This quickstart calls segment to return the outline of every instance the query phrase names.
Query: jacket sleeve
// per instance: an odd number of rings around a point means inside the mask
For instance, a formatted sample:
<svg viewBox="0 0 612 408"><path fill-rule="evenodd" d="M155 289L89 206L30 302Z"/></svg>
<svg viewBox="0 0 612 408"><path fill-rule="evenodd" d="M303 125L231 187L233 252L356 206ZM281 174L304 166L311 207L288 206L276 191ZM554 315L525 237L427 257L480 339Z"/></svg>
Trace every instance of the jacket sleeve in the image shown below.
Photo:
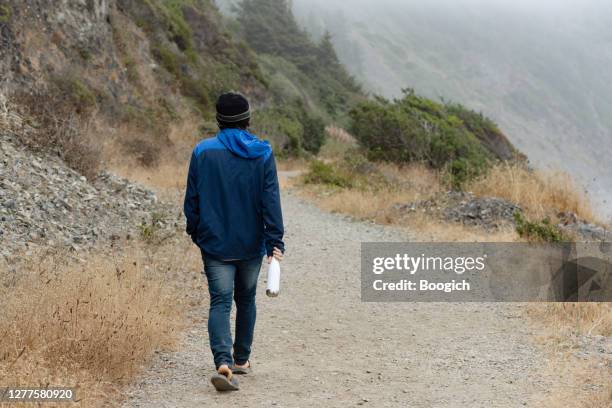
<svg viewBox="0 0 612 408"><path fill-rule="evenodd" d="M199 213L199 198L197 186L197 158L194 151L192 155L189 167L184 205L184 213L186 217L186 231L191 237L194 242L196 242L198 225L200 220Z"/></svg>
<svg viewBox="0 0 612 408"><path fill-rule="evenodd" d="M285 250L283 239L284 230L279 189L279 186L274 156L272 153L264 165L264 183L263 202L264 234L267 256L272 256L274 247L279 248L284 254Z"/></svg>

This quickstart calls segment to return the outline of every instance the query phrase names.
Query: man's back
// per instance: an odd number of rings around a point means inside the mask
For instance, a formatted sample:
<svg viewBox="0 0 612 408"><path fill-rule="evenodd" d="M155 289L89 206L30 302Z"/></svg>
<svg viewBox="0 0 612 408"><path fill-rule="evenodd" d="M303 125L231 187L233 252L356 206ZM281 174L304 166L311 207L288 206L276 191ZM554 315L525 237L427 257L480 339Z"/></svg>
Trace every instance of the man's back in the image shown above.
<svg viewBox="0 0 612 408"><path fill-rule="evenodd" d="M189 171L187 191L185 199L185 213L187 217L187 232L207 256L222 260L232 260L251 259L266 254L271 255L274 246L282 250L283 225L275 163L271 147L243 129L222 129L217 136L200 142L193 151Z"/></svg>

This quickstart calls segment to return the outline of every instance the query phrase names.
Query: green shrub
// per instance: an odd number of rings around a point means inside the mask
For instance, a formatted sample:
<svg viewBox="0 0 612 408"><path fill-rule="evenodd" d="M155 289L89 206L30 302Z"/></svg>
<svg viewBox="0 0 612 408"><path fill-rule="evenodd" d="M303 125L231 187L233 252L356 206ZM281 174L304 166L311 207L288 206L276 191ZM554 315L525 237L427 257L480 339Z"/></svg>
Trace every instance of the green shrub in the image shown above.
<svg viewBox="0 0 612 408"><path fill-rule="evenodd" d="M66 73L66 74L53 78L52 82L56 87L60 98L69 103L73 106L77 113L86 113L91 111L95 107L97 102L96 95L93 90L75 74L71 73Z"/></svg>
<svg viewBox="0 0 612 408"><path fill-rule="evenodd" d="M350 149L345 152L344 157L344 165L352 172L362 175L370 175L376 171L376 166L370 161L357 149Z"/></svg>
<svg viewBox="0 0 612 408"><path fill-rule="evenodd" d="M460 118L449 112L446 106L416 95L410 90L405 90L403 98L391 102L381 98L359 103L350 113L351 121L350 131L367 151L368 159L402 163L416 161L427 161L433 168L446 170L451 184L457 188L467 181L479 175L489 166L491 157L488 152Z"/></svg>
<svg viewBox="0 0 612 408"><path fill-rule="evenodd" d="M160 64L163 67L170 73L176 76L180 75L180 66L179 57L169 48L163 45L159 44L152 49L152 54Z"/></svg>
<svg viewBox="0 0 612 408"><path fill-rule="evenodd" d="M160 240L159 234L162 229L165 217L163 213L158 212L154 212L151 216L151 218L148 223L145 219L141 223L138 227L140 232L140 236L143 241L149 244L158 243Z"/></svg>
<svg viewBox="0 0 612 408"><path fill-rule="evenodd" d="M335 166L317 160L311 162L309 171L306 175L304 182L308 184L321 184L343 188L350 188L354 186L354 181L351 175Z"/></svg>
<svg viewBox="0 0 612 408"><path fill-rule="evenodd" d="M302 135L304 149L314 154L318 154L325 141L326 136L325 129L325 123L320 117L310 114L304 110L301 121L303 129L303 137Z"/></svg>
<svg viewBox="0 0 612 408"><path fill-rule="evenodd" d="M279 154L297 156L301 154L302 150L302 143L303 129L302 125L291 113L287 107L281 108L270 108L257 112L253 117L251 123L252 131L259 136L270 141Z"/></svg>
<svg viewBox="0 0 612 408"><path fill-rule="evenodd" d="M146 135L146 142L141 145L144 147L139 147L139 141L133 140L136 144L128 149L128 153L134 154L143 165L150 166L158 159L150 159L155 156L150 154L148 144L152 144L156 146L160 146L168 142L166 138L169 131L170 121L172 117L163 101L159 100L150 106L129 105L131 104L120 105L120 114L116 116L120 122L126 125L138 134ZM142 161L139 157L143 157Z"/></svg>
<svg viewBox="0 0 612 408"><path fill-rule="evenodd" d="M193 42L192 37L193 35L190 27L186 22L184 18L182 8L187 3L183 0L164 0L164 2L170 39L183 51L188 51L193 49Z"/></svg>
<svg viewBox="0 0 612 408"><path fill-rule="evenodd" d="M186 52L193 49L193 43L191 27L186 23L183 13L183 7L195 2L187 0L144 0L123 6L128 7L128 11L138 26L148 32L151 33L163 31L166 37L177 45L180 50Z"/></svg>
<svg viewBox="0 0 612 408"><path fill-rule="evenodd" d="M546 218L540 221L531 221L525 218L523 214L519 212L515 212L514 215L515 224L517 233L522 237L530 241L539 242L548 242L552 243L567 242L571 239L561 230L551 222L549 218Z"/></svg>
<svg viewBox="0 0 612 408"><path fill-rule="evenodd" d="M495 122L485 116L481 113L470 110L459 104L452 104L450 103L445 106L447 111L461 120L465 128L476 137L489 152L495 157L501 160L509 160L522 157L521 155L514 147L501 131Z"/></svg>
<svg viewBox="0 0 612 408"><path fill-rule="evenodd" d="M295 156L301 155L304 151L314 154L318 153L326 138L325 123L319 116L308 111L300 101L287 102L281 107L268 108L257 112L253 117L252 124L253 132L271 141L275 148L283 154Z"/></svg>
<svg viewBox="0 0 612 408"><path fill-rule="evenodd" d="M182 91L185 96L192 98L200 112L203 114L214 105L211 99L211 92L206 81L202 79L198 79L187 76L181 77L182 87Z"/></svg>

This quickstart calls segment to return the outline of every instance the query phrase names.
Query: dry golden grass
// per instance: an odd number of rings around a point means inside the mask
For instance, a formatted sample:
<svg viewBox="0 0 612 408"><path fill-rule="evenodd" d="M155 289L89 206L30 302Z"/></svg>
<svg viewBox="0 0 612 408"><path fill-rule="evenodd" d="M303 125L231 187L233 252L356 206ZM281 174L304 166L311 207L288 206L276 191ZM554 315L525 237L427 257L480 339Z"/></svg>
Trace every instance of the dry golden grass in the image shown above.
<svg viewBox="0 0 612 408"><path fill-rule="evenodd" d="M414 163L409 165L399 166L388 163L380 163L376 165L379 172L397 188L412 194L415 200L427 199L438 193L447 189L442 180L440 173L421 163Z"/></svg>
<svg viewBox="0 0 612 408"><path fill-rule="evenodd" d="M159 165L153 168L144 167L134 163L115 164L112 168L113 173L117 174L132 181L156 190L158 192L184 190L186 185L187 174L189 163L189 156L182 163L163 160Z"/></svg>
<svg viewBox="0 0 612 408"><path fill-rule="evenodd" d="M282 172L293 172L298 171L302 172L307 170L308 166L308 162L302 158L287 158L285 159L276 159L277 161L276 163L277 171Z"/></svg>
<svg viewBox="0 0 612 408"><path fill-rule="evenodd" d="M435 219L430 215L421 212L417 212L406 215L402 215L390 208L390 203L401 202L411 196L400 193L387 191L379 194L372 192L361 192L350 190L341 191L327 196L323 194L314 194L312 189L308 194L323 209L327 211L347 214L362 220L371 220L379 224L406 227L416 235L420 241L429 242L512 242L518 239L516 232L510 227L493 232L487 232L475 227L470 227L459 224L451 224Z"/></svg>
<svg viewBox="0 0 612 408"><path fill-rule="evenodd" d="M550 303L546 304L534 304L530 306L528 312L531 316L547 323L554 335L564 337L568 334L589 335L597 335L612 336L612 305L609 303Z"/></svg>
<svg viewBox="0 0 612 408"><path fill-rule="evenodd" d="M407 192L389 190L385 189L378 191L365 191L349 189L337 189L331 190L324 187L316 186L310 186L305 190L306 196L316 201L320 207L329 212L340 213L349 215L358 219L366 219L375 221L384 224L392 224L395 220L390 209L390 204L402 202L410 202L414 194Z"/></svg>
<svg viewBox="0 0 612 408"><path fill-rule="evenodd" d="M357 143L354 137L343 129L335 126L329 126L325 129L328 136L325 143L322 147L318 157L324 160L335 160L340 157L344 156L346 152L356 147Z"/></svg>
<svg viewBox="0 0 612 408"><path fill-rule="evenodd" d="M482 229L455 224L451 224L435 219L433 216L420 211L410 213L400 212L394 209L394 204L403 204L427 199L444 190L444 186L438 174L420 163L401 167L390 164L376 164L377 170L387 179L393 181L393 187L383 187L377 190L341 189L317 185L308 185L303 187L300 192L306 198L313 201L324 210L335 213L347 214L357 219L370 220L383 225L393 225L407 227L417 235L421 241L468 242L477 242L481 241L496 242L509 242L516 241L518 237L514 229L510 226L494 232L487 232Z"/></svg>
<svg viewBox="0 0 612 408"><path fill-rule="evenodd" d="M493 167L487 175L470 183L465 189L473 192L477 195L499 197L519 205L529 217L540 219L547 217L556 217L557 213L562 211L575 213L579 218L591 221L597 221L592 209L587 195L568 174L561 172L531 171L521 164L502 163Z"/></svg>
<svg viewBox="0 0 612 408"><path fill-rule="evenodd" d="M143 166L132 156L125 154L122 147L122 140L129 138L129 128L125 127L118 129L116 134L107 140L103 148L105 165L114 173L155 190L163 199L174 198L177 192L184 191L191 152L199 140L208 136L201 135L198 126L198 121L185 112L185 119L170 126L169 138L170 144L162 147L161 157L158 164L152 167Z"/></svg>
<svg viewBox="0 0 612 408"><path fill-rule="evenodd" d="M610 367L602 366L596 358L586 359L578 359L573 356L573 352L581 347L577 342L580 337L593 335L612 336L612 305L608 303L536 303L528 305L527 314L532 320L544 333L538 337L538 342L550 354L551 364L549 368L558 379L560 384L540 406L545 407L558 407L595 408L612 407L612 388L609 381L611 373Z"/></svg>
<svg viewBox="0 0 612 408"><path fill-rule="evenodd" d="M328 126L325 130L330 139L343 143L350 146L356 146L357 142L354 136L349 133L344 129L336 126Z"/></svg>
<svg viewBox="0 0 612 408"><path fill-rule="evenodd" d="M541 396L534 406L540 408L612 408L612 385L610 385L610 370L601 369L596 362L580 360L565 357L561 362L559 357L552 358L549 366L542 370L545 375L555 379L555 386L546 394Z"/></svg>
<svg viewBox="0 0 612 408"><path fill-rule="evenodd" d="M387 224L392 224L395 220L392 209L393 204L400 203L407 203L430 197L442 189L438 176L433 172L421 165L416 165L401 167L379 164L376 168L385 178L392 181L393 186L382 186L376 190L366 189L341 189L316 185L308 186L305 190L311 198L315 199L323 208L329 211L346 214L361 219L368 219Z"/></svg>
<svg viewBox="0 0 612 408"><path fill-rule="evenodd" d="M582 406L579 408L608 408L612 407L612 385L609 384L610 380L610 375L603 378L603 380L608 382L608 385L605 386L603 390L589 397L581 402ZM559 407L563 406L560 403Z"/></svg>
<svg viewBox="0 0 612 408"><path fill-rule="evenodd" d="M122 153L120 141L122 132L127 132L129 129L124 129L107 142L104 148L105 162L107 166L112 172L130 180L154 189L165 200L176 200L176 196L183 193L186 185L187 173L192 150L200 140L212 135L201 135L196 120L188 119L171 125L169 137L171 145L165 147L158 165L151 167L142 166L133 158ZM304 171L307 167L306 159L296 158L277 160L277 166L281 188L286 188L294 185L295 180L294 176Z"/></svg>
<svg viewBox="0 0 612 408"><path fill-rule="evenodd" d="M75 387L80 406L96 406L117 398L120 387L130 382L156 350L173 349L188 305L184 302L175 282L170 283L166 278L170 270L183 273L187 270L198 271L193 266L198 261L174 245L167 248L135 247L123 253L93 255L83 262L73 261L66 253L38 254L28 257L25 264L18 269L16 279L0 287L0 305L2 312L0 323L0 384L7 386L60 386ZM0 277L5 279L10 275L0 270Z"/></svg>
<svg viewBox="0 0 612 408"><path fill-rule="evenodd" d="M113 173L153 189L159 194L161 198L170 201L176 201L177 195L182 195L185 189L189 162L189 157L181 159L163 159L159 165L153 168L148 168L141 166L136 163L131 163L127 160L120 164L116 163L112 168ZM305 165L303 161L297 160L284 160L277 163L279 182L281 189L293 187L296 183L298 175L304 171Z"/></svg>

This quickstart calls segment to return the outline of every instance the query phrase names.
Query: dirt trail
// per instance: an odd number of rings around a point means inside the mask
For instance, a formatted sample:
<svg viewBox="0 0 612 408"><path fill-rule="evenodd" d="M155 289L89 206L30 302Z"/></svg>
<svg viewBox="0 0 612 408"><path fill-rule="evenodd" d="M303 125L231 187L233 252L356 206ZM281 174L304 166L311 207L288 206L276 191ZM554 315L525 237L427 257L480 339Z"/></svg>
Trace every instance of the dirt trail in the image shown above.
<svg viewBox="0 0 612 408"><path fill-rule="evenodd" d="M154 364L129 392L125 407L192 407L237 405L247 407L338 407L355 406L392 407L512 407L533 406L533 401L549 388L549 380L538 376L538 370L546 365L545 358L531 345L529 328L522 317L519 305L497 304L369 304L360 302L360 241L393 241L419 239L397 229L350 221L342 216L324 213L288 191L283 193L283 202L288 252L284 263L281 296L272 300L265 296L265 272L261 274L258 295L258 320L253 354L254 374L241 378L241 392L228 394L217 394L207 380L214 368L208 346L206 327L207 304L197 311L202 319L186 333L180 352L159 355Z"/></svg>

